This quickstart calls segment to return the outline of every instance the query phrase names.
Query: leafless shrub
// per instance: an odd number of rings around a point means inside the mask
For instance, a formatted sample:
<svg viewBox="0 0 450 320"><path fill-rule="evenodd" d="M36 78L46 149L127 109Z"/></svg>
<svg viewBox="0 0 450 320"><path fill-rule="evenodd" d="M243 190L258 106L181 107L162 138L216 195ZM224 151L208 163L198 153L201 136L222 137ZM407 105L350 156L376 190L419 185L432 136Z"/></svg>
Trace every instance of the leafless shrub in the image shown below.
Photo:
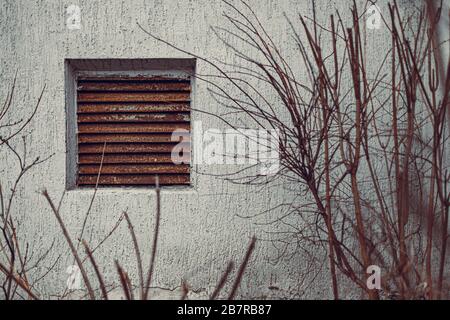
<svg viewBox="0 0 450 320"><path fill-rule="evenodd" d="M27 298L36 300L42 298L40 293L35 288L35 283L46 277L52 270L56 263L52 265L44 275L38 277L34 283L29 282L28 272L34 269L45 260L47 254L53 249L52 245L35 262L29 259L28 240L24 234L20 242L18 238L18 232L12 205L17 193L20 183L27 172L48 159L35 158L30 164L27 160L26 136L22 136L23 148L23 153L20 153L13 143L15 138L25 131L35 115L37 111L43 95L43 90L29 118L23 120L0 123L0 152L9 152L14 155L20 170L17 178L13 183L9 195L5 194L0 180L0 229L2 233L0 240L0 252L3 256L0 260L0 276L2 294L5 299L14 299ZM108 299L108 287L101 270L94 257L94 252L116 231L125 216L135 252L139 273L139 298L144 300L148 298L157 252L158 238L160 223L160 187L156 185L156 220L149 267L146 280L144 276L141 253L132 222L128 214L124 212L110 232L92 249L84 239L84 234L98 189L98 182L95 187L85 215L80 233L74 241L67 228L59 211L65 195L64 191L57 205L45 189L42 193L48 204L61 229L61 233L67 242L73 257L81 273L86 289L88 298L97 299L96 288L92 284L91 275L85 265L87 259L91 264L101 292L101 299ZM128 299L134 299L132 281L122 266L116 260L116 267L124 295ZM11 90L3 106L0 110L0 120L6 119L7 112L13 110L12 102L15 86L15 79ZM233 288L233 296L240 283L251 253L249 249L246 255L245 263L241 267ZM217 298L220 291L225 284L226 278L216 290L213 298ZM187 297L189 290L185 282L183 288L183 299ZM66 289L58 298L64 299L68 297L70 292ZM101 175L104 151L97 178L97 183ZM81 243L84 249L85 256L78 250ZM21 251L25 244L25 252ZM254 247L253 241L250 249Z"/></svg>
<svg viewBox="0 0 450 320"><path fill-rule="evenodd" d="M13 81L12 86L4 103L0 108L0 155L4 160L8 154L13 156L14 164L17 168L12 167L12 171L18 169L18 172L14 180L8 183L2 179L0 181L0 228L1 232L0 241L0 252L2 256L0 259L0 271L6 276L0 280L1 295L7 300L16 298L22 295L18 288L22 289L28 297L33 298L37 297L33 292L33 287L36 283L30 283L28 273L37 267L47 255L48 251L44 253L33 261L29 251L30 239L22 239L27 236L19 233L17 222L17 218L14 213L14 207L17 201L17 193L26 174L50 157L44 158L37 157L31 160L27 158L28 154L27 145L27 136L26 129L33 119L38 110L45 90L45 85L36 102L26 119L14 119L14 114L15 110L13 100L16 84L16 76ZM10 185L9 190L5 190L4 186Z"/></svg>
<svg viewBox="0 0 450 320"><path fill-rule="evenodd" d="M305 256L314 256L316 246L321 245L326 250L334 299L340 299L340 282L351 283L370 299L387 298L416 299L420 298L435 299L448 296L447 250L448 236L448 214L450 201L448 163L449 130L444 115L449 112L450 62L439 59L441 47L448 44L435 41L441 10L430 1L410 14L404 14L395 1L389 5L389 13L384 21L391 43L388 51L380 53L379 66L367 60L366 42L361 20L363 16L354 2L350 12L350 26L346 26L339 12L331 16L326 26L317 20L314 5L312 18L299 16L297 22L289 21L297 52L294 58L285 56L249 4L241 0L239 6L224 0L230 12L223 14L229 25L214 29L224 46L235 53L234 64L213 60L182 49L139 26L150 37L197 59L211 68L215 74L194 76L210 85L210 93L225 111L221 114L211 114L235 128L232 118L236 114L251 120L257 127L274 128L280 132L279 149L282 169L276 178L292 183L301 201L287 202L288 213L276 221L285 221L291 232L283 230L281 244L299 246ZM368 266L378 265L383 270L382 291L368 288ZM250 176L242 172L226 178L230 181L247 184L266 184L274 181L258 175Z"/></svg>
<svg viewBox="0 0 450 320"><path fill-rule="evenodd" d="M157 200L155 228L150 262L146 280L144 285L143 269L142 264L142 257L131 220L125 211L124 215L130 231L133 246L135 251L139 274L140 299L144 300L148 299L148 293L151 286L151 281L154 270L154 266L157 254L158 235L160 226L160 219L161 215L160 208L160 188L157 182L156 187L156 196ZM59 211L46 191L42 193L47 200L51 208L53 213L61 227L64 236L79 267L90 299L96 299L95 290L93 290L89 276L83 265L83 260L78 253L59 213ZM243 261L240 266L229 296L229 300L235 297L255 246L256 239L253 238L248 248ZM124 295L127 300L135 300L132 282L128 274L117 259L115 263L120 282ZM82 240L86 253L92 264L102 292L101 299L108 299L108 295L104 279L90 249L85 240ZM228 266L225 278L222 278L211 297L217 298L226 281L226 278L231 271ZM189 289L186 282L183 282L181 299L185 299L188 295ZM229 266L234 265L231 261Z"/></svg>

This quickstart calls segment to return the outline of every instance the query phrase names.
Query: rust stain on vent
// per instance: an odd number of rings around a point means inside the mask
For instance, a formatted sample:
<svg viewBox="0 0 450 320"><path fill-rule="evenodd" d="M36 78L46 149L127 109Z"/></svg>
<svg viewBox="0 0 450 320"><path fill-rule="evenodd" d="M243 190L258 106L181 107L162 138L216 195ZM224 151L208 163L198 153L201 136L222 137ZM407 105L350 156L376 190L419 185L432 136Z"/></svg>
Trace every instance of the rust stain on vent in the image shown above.
<svg viewBox="0 0 450 320"><path fill-rule="evenodd" d="M77 186L92 186L96 184L104 146L106 144L99 184L101 186L127 186L154 185L157 174L161 185L190 185L190 179L190 100L191 86L189 77L176 78L162 77L121 77L79 77L77 83L78 164ZM172 163L171 151L183 139L183 164ZM182 130L186 132L179 140L172 141L172 133L176 130Z"/></svg>
<svg viewBox="0 0 450 320"><path fill-rule="evenodd" d="M181 91L190 92L190 86L189 82L170 82L166 83L162 82L149 82L141 81L120 83L116 82L88 81L83 81L78 84L78 91L105 91L109 92L138 91L154 91L158 92L177 91Z"/></svg>
<svg viewBox="0 0 450 320"><path fill-rule="evenodd" d="M155 92L92 92L78 92L78 101L81 102L137 102L135 101L144 102L152 102L171 101L175 102L180 101L189 101L190 95L189 93L181 92L165 92L163 93Z"/></svg>
<svg viewBox="0 0 450 320"><path fill-rule="evenodd" d="M92 114L84 115L82 114L78 115L78 123L106 122L145 122L149 123L156 122L184 122L189 121L189 114L179 113L155 113L151 114L135 113L130 113L126 114Z"/></svg>
<svg viewBox="0 0 450 320"><path fill-rule="evenodd" d="M171 156L170 154L160 154L153 153L149 154L105 154L103 158L103 164L124 164L131 163L129 164L142 163L146 164L155 163L172 163ZM100 164L102 156L98 154L79 154L79 164ZM187 153L183 155L184 164L185 163L189 164L190 154Z"/></svg>
<svg viewBox="0 0 450 320"><path fill-rule="evenodd" d="M112 124L108 123L101 123L91 124L80 123L78 126L79 133L167 133L171 133L176 130L190 130L190 123L168 123L170 124L164 123L161 124L157 123L146 124L126 123L116 123Z"/></svg>
<svg viewBox="0 0 450 320"><path fill-rule="evenodd" d="M119 175L115 175L101 175L99 181L99 185L119 185L123 186L138 185L155 185L155 175ZM184 185L189 184L190 180L189 175L171 175L165 174L167 175L159 175L159 183L162 185ZM97 175L80 175L78 182L79 185L96 185Z"/></svg>
<svg viewBox="0 0 450 320"><path fill-rule="evenodd" d="M112 143L108 143L105 148L105 153L171 153L175 145L174 144L150 143ZM79 154L94 154L103 152L104 144L79 144ZM183 149L189 151L189 144L185 143Z"/></svg>
<svg viewBox="0 0 450 320"><path fill-rule="evenodd" d="M138 134L140 133L132 134L134 133L126 134L81 134L81 132L78 136L78 143L105 143L103 142L112 143L117 143L121 142L126 143L141 143L150 142L161 143L182 142L180 141L189 142L191 137L188 135L182 137L178 136L178 140L173 141L176 137L172 138L171 134L155 134L157 133L149 134Z"/></svg>
<svg viewBox="0 0 450 320"><path fill-rule="evenodd" d="M145 164L145 165L140 164L124 165L125 164L116 165L104 164L102 167L102 173L105 174L158 174L161 172L174 174L178 173L183 174L189 174L189 165L178 165L176 166L168 164L164 165L155 164L149 165ZM99 170L100 165L80 165L79 172L80 170L80 174L97 174Z"/></svg>
<svg viewBox="0 0 450 320"><path fill-rule="evenodd" d="M98 104L93 104L85 103L78 105L78 114L88 113L130 113L144 113L163 112L167 113L172 112L189 112L190 110L189 103L171 103L159 104L155 103L151 104L147 103L132 103Z"/></svg>

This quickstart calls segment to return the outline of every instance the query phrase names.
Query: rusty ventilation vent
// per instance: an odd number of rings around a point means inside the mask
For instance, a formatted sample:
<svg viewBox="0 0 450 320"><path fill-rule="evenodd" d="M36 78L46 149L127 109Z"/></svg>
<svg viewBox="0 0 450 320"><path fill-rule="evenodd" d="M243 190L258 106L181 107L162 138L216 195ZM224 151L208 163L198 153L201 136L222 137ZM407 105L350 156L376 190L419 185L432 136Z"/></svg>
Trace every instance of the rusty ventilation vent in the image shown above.
<svg viewBox="0 0 450 320"><path fill-rule="evenodd" d="M104 149L103 163L99 180L99 186L123 186L154 185L157 174L161 185L190 185L190 164L174 164L171 159L171 153L177 142L171 141L172 132L177 129L190 130L190 98L191 86L189 78L157 77L124 77L78 77L77 82L78 161L77 186L95 186L97 179ZM189 151L182 155L188 162L190 158L190 141L183 149Z"/></svg>

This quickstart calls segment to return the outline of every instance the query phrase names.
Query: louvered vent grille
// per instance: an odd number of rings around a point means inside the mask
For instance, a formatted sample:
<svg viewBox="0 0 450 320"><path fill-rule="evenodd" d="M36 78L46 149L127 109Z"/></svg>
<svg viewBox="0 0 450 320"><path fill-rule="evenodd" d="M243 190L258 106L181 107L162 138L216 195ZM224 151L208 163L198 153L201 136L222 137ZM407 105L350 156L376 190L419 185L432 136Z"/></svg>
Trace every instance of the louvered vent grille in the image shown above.
<svg viewBox="0 0 450 320"><path fill-rule="evenodd" d="M183 153L184 164L176 164L172 162L171 153L177 142L171 141L172 131L179 129L190 131L190 98L191 86L189 78L148 77L79 77L77 83L78 162L77 186L92 186L96 184L104 149L103 163L99 180L100 186L130 186L155 184L155 175L159 176L160 185L190 185L190 179L190 155L190 141L188 136L182 138L186 143L182 149L187 152Z"/></svg>

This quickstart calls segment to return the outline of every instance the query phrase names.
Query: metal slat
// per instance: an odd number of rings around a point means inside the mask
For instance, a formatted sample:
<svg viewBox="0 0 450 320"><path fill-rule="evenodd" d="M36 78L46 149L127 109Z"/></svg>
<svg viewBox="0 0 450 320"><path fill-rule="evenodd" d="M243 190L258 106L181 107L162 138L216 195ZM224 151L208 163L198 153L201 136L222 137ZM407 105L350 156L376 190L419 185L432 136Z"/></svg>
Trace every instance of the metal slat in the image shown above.
<svg viewBox="0 0 450 320"><path fill-rule="evenodd" d="M147 92L143 93L129 92L110 92L106 93L100 92L78 92L78 101L81 102L158 102L165 101L169 102L190 101L190 93L180 92L171 92L163 93Z"/></svg>
<svg viewBox="0 0 450 320"><path fill-rule="evenodd" d="M189 113L152 113L148 114L140 113L114 114L104 114L99 113L95 114L90 114L86 115L82 114L78 115L78 123L88 123L107 122L105 123L114 122L178 122L187 122L191 119Z"/></svg>
<svg viewBox="0 0 450 320"><path fill-rule="evenodd" d="M126 143L124 142L133 143L153 143L157 142L162 143L186 142L190 142L190 135L183 136L178 136L174 137L174 139L178 138L178 140L172 140L172 134L78 134L78 143L105 143L103 142L112 143Z"/></svg>
<svg viewBox="0 0 450 320"><path fill-rule="evenodd" d="M159 92L174 91L190 91L190 82L130 82L112 81L108 82L102 81L93 81L85 82L87 81L78 82L78 91L96 91L109 92L114 91L119 92L128 91L132 92L153 91Z"/></svg>
<svg viewBox="0 0 450 320"><path fill-rule="evenodd" d="M124 186L141 185L154 185L156 180L155 175L101 175L99 179L99 185L120 185ZM159 181L160 185L190 185L190 177L187 173L183 175L159 175ZM80 175L78 178L78 185L86 185L95 186L97 179L97 175Z"/></svg>
<svg viewBox="0 0 450 320"><path fill-rule="evenodd" d="M132 124L119 123L115 124L78 124L79 133L171 133L177 129L189 131L190 129L190 123L181 123L167 124L163 123L159 124Z"/></svg>
<svg viewBox="0 0 450 320"><path fill-rule="evenodd" d="M153 104L145 103L127 103L105 104L91 104L79 104L77 109L78 114L91 113L135 113L144 112L148 113L153 112L189 112L190 108L188 103L183 104L181 103L157 103Z"/></svg>
<svg viewBox="0 0 450 320"><path fill-rule="evenodd" d="M83 154L102 153L104 148L105 153L165 153L171 153L176 144L167 144L147 143L131 144L117 143L115 144L107 144L105 148L103 144L80 144L78 148L79 154ZM185 146L184 150L187 152L190 152L190 144L181 144Z"/></svg>
<svg viewBox="0 0 450 320"><path fill-rule="evenodd" d="M101 168L101 174L167 174L189 174L189 165L162 164L118 164L114 165L110 164L103 164ZM101 165L79 165L79 174L98 174Z"/></svg>
<svg viewBox="0 0 450 320"><path fill-rule="evenodd" d="M147 164L156 163L173 163L171 156L171 154L160 154L155 153L151 154L104 154L102 163L102 154L80 154L78 160L78 164L101 164L99 163L108 164L126 164L149 163ZM190 153L185 153L187 154L183 154L183 160L186 165L190 162Z"/></svg>
<svg viewBox="0 0 450 320"><path fill-rule="evenodd" d="M120 81L125 82L129 81L156 82L190 82L190 76L180 76L176 77L160 76L134 76L118 75L116 76L78 76L77 80L78 82L87 81L110 81L115 82Z"/></svg>

